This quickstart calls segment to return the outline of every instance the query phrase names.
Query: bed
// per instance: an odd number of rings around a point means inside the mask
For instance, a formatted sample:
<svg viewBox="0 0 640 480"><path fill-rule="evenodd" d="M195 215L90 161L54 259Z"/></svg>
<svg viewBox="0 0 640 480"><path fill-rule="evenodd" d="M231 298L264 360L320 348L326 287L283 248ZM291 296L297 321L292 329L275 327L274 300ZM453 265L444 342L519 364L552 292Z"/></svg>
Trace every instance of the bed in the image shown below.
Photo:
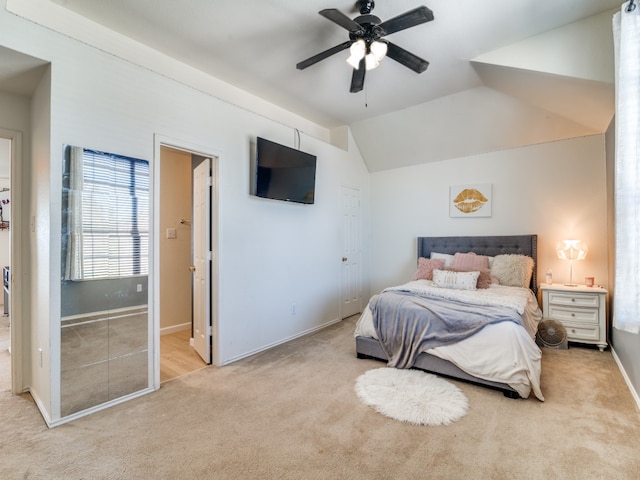
<svg viewBox="0 0 640 480"><path fill-rule="evenodd" d="M384 361L398 368L415 368L501 391L509 398L528 398L532 392L540 401L545 400L540 388L541 352L535 341L535 333L542 314L537 301L537 235L512 235L508 236L423 237L417 238L418 272L424 264L434 264L433 259L450 263L451 258L475 260L475 255L494 263L482 275L490 274L491 284L477 289L463 290L443 288L442 280L444 273L468 280L470 268L454 268L448 263L442 269L437 262L431 273L432 277L414 279L402 285L391 287L372 297L356 324L355 337L357 357ZM479 316L488 319L485 324L476 324L474 331L464 333L460 339L444 336L442 341L421 337L420 341L410 338L417 333L398 333L403 338L392 338L399 330L411 330L407 323L385 328L386 317L400 316L399 322L412 322L414 317L422 315L422 303L447 308L449 300L457 308L461 305L465 319L473 323L472 317ZM529 282L522 280L522 285L499 285L494 276L505 262L525 260L530 263ZM398 303L385 309L381 305L383 296ZM420 302L417 314L413 306ZM400 354L391 348L400 348Z"/></svg>

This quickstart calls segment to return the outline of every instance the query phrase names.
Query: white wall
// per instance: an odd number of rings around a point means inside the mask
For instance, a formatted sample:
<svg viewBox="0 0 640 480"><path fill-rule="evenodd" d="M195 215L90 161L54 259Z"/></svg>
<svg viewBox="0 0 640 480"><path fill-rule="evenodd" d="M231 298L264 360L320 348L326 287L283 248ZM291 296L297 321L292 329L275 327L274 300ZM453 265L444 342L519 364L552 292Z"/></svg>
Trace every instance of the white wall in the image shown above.
<svg viewBox="0 0 640 480"><path fill-rule="evenodd" d="M31 373L30 392L48 421L59 416L60 367L60 275L61 182L59 177L51 175L57 170L61 172L61 162L51 162L51 69L48 69L33 96L31 104L31 112L32 156L26 178L31 179L27 189L30 193L29 208L23 210L33 221L25 220L24 225L33 224L28 252L30 257L29 274L30 284L27 289L30 293L30 318L31 343L30 341Z"/></svg>
<svg viewBox="0 0 640 480"><path fill-rule="evenodd" d="M62 145L71 144L156 161L154 135L176 139L219 157L219 299L220 361L225 363L318 328L339 318L339 290L341 274L341 184L355 186L361 189L364 232L368 232L369 177L361 157L350 136L348 152L303 134L300 148L318 156L316 205L307 206L264 200L250 196L250 143L257 135L292 146L295 130L278 122L223 101L218 98L10 14L0 8L1 45L51 62L51 111L46 107L47 92L39 92L33 128L36 133L30 215L35 215L35 230L31 247L33 291L33 362L40 364L37 348L44 349L44 368L34 367L33 385L54 422L60 405L56 405L59 337L60 222ZM51 341L51 376L47 371ZM364 265L363 278L368 278L368 268ZM296 303L296 314L291 313L291 304ZM365 242L365 258L369 253Z"/></svg>
<svg viewBox="0 0 640 480"><path fill-rule="evenodd" d="M388 285L409 281L416 268L416 236L538 234L538 273L542 274L551 267L556 283L569 281L569 264L556 258L555 246L558 241L572 237L584 240L590 249L585 261L574 263L574 280L583 281L585 275L595 276L597 284L608 285L606 222L607 218L604 143L603 134L507 150L372 174L372 240L371 281L373 294ZM491 218L449 218L449 185L489 183L493 185L493 209Z"/></svg>

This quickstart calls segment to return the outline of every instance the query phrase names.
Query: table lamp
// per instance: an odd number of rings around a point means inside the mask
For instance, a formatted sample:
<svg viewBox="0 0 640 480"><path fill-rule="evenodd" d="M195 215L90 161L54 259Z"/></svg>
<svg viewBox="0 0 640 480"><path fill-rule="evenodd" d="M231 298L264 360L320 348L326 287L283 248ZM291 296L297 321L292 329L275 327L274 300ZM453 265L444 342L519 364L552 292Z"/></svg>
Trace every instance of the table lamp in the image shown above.
<svg viewBox="0 0 640 480"><path fill-rule="evenodd" d="M578 286L572 282L572 274L573 262L576 260L583 260L586 256L588 249L586 244L579 240L563 240L556 245L556 252L559 258L561 259L570 261L570 282L564 286Z"/></svg>

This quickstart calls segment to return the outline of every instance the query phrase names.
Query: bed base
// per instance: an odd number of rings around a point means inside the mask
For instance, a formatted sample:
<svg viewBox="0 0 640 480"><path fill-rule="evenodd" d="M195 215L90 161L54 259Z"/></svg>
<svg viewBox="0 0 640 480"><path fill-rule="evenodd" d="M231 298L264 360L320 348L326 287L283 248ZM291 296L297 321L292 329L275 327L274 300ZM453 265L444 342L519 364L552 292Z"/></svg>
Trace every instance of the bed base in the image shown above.
<svg viewBox="0 0 640 480"><path fill-rule="evenodd" d="M505 397L515 399L521 398L519 394L513 388L506 384L482 379L473 376L465 372L450 362L426 353L420 353L412 367L418 369L443 376L463 381L496 390L501 391ZM372 359L386 362L388 359L381 347L379 341L373 338L363 337L356 337L356 350L357 358L362 359Z"/></svg>

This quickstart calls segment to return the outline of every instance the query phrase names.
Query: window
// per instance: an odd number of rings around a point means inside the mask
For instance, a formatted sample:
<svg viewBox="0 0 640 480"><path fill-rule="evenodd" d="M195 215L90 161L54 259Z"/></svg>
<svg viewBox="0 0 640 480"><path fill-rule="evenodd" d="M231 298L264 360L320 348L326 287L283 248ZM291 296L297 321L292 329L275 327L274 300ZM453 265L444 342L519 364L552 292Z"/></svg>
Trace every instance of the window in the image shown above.
<svg viewBox="0 0 640 480"><path fill-rule="evenodd" d="M640 278L638 274L640 267L640 167L640 69L637 62L640 57L640 9L631 2L625 2L620 12L616 13L613 20L616 60L616 143L615 176L615 231L616 239L615 290L613 314L613 324L615 328L633 333L640 333Z"/></svg>
<svg viewBox="0 0 640 480"><path fill-rule="evenodd" d="M148 274L149 216L149 165L147 161L76 147L67 147L71 149L68 157L68 190L65 220L67 241L62 243L66 253L64 279L71 280L124 277Z"/></svg>

